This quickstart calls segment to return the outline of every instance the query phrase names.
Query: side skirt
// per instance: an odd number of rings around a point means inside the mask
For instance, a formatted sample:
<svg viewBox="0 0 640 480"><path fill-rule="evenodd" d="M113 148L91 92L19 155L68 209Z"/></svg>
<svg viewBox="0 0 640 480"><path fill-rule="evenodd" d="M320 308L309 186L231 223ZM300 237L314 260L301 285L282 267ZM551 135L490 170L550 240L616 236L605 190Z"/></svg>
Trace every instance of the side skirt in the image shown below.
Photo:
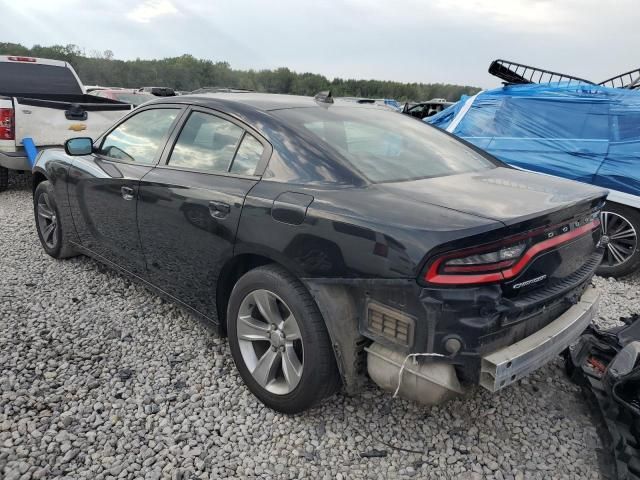
<svg viewBox="0 0 640 480"><path fill-rule="evenodd" d="M120 274L144 286L159 296L185 310L191 314L208 328L213 327L216 333L222 336L224 332L218 321L202 313L148 281L134 274L96 253L82 246L75 242L70 242L78 252L101 263Z"/></svg>

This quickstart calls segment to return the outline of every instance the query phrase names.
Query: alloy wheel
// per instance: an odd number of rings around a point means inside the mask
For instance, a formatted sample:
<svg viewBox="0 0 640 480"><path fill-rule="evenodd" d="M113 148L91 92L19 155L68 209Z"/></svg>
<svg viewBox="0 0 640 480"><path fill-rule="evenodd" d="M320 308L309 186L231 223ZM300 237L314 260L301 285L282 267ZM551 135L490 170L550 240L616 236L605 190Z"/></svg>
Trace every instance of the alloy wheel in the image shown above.
<svg viewBox="0 0 640 480"><path fill-rule="evenodd" d="M37 219L40 232L44 242L49 249L54 249L56 247L57 237L58 220L50 198L47 193L42 193L39 197L37 203Z"/></svg>
<svg viewBox="0 0 640 480"><path fill-rule="evenodd" d="M637 233L631 222L621 215L617 213L609 211L603 211L601 214L601 226L603 235L603 239L606 246L605 255L603 261L604 265L613 267L621 265L630 259L634 254L638 246L638 238Z"/></svg>
<svg viewBox="0 0 640 480"><path fill-rule="evenodd" d="M276 395L285 395L293 391L299 383L304 368L304 355L302 338L299 326L291 310L281 298L269 290L259 289L251 292L244 298L239 308L236 331L243 360L248 370L259 385L266 390Z"/></svg>

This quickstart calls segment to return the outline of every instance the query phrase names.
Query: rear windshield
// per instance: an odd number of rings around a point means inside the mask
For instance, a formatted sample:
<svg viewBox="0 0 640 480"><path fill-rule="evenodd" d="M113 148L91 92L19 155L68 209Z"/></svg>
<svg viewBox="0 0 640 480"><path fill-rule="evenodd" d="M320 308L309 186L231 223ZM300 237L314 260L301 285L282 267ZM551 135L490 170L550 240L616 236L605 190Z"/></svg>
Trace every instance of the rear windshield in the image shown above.
<svg viewBox="0 0 640 480"><path fill-rule="evenodd" d="M64 67L23 62L9 62L0 62L0 94L10 95L15 94L72 94L77 95L83 93L78 81L69 68Z"/></svg>
<svg viewBox="0 0 640 480"><path fill-rule="evenodd" d="M415 119L398 113L376 109L331 106L327 108L318 107L287 109L272 111L273 114L284 119L293 126L315 136L317 140L325 142L335 149L366 177L373 182L391 182L443 176L494 168L495 164L451 137Z"/></svg>

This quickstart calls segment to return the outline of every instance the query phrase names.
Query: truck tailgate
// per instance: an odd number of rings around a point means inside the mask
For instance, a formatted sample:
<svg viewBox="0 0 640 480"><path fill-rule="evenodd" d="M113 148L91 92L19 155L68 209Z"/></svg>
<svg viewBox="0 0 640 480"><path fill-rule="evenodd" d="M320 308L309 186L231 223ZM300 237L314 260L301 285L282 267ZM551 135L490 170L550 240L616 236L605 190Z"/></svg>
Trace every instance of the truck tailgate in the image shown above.
<svg viewBox="0 0 640 480"><path fill-rule="evenodd" d="M76 103L15 97L14 101L15 117L15 137L17 146L21 144L24 137L31 137L37 146L49 146L62 145L68 138L84 136L96 138L100 135L119 119L130 111L131 105L115 103Z"/></svg>

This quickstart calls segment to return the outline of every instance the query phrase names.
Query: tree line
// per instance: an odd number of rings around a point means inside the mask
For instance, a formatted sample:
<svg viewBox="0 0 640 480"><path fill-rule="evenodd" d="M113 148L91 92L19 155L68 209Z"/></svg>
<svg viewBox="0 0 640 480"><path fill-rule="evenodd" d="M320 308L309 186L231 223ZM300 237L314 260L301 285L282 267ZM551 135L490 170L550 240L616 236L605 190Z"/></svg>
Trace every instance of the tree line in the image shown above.
<svg viewBox="0 0 640 480"><path fill-rule="evenodd" d="M374 98L394 98L400 101L417 101L439 98L456 101L464 94L469 95L477 93L480 89L476 87L437 83L405 83L392 81L348 79L336 78L330 80L322 75L314 73L297 73L285 67L275 69L253 70L232 69L228 62L199 59L187 54L177 57L147 60L117 60L111 50L86 52L76 45L34 46L30 48L20 44L0 42L0 55L32 56L67 61L72 65L85 85L99 85L138 88L144 86L166 86L182 91L190 91L203 87L225 87L254 90L260 92L312 95L324 90L331 90L333 96L350 96Z"/></svg>

